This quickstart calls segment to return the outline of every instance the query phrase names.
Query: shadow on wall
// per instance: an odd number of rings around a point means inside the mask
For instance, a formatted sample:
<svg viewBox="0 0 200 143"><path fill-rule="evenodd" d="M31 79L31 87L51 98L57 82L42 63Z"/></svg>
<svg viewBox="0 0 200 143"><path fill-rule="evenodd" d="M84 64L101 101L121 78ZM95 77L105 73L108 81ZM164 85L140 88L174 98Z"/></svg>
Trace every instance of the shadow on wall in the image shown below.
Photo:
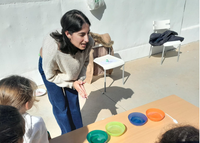
<svg viewBox="0 0 200 143"><path fill-rule="evenodd" d="M101 19L106 8L106 4L103 5L103 6L97 9L89 11L99 20L101 20Z"/></svg>
<svg viewBox="0 0 200 143"><path fill-rule="evenodd" d="M112 115L116 115L117 113L117 108L116 106L117 102L118 102L125 99L131 98L131 96L135 93L129 88L125 88L114 86L112 87L107 88L107 92L105 94L101 94L101 93L103 89L101 89L91 92L88 99L86 101L81 111L82 115L83 121L84 126L95 122L100 111L104 109L108 109L111 113ZM106 118L110 116L111 115L105 115L104 118ZM114 91L116 92L113 92Z"/></svg>
<svg viewBox="0 0 200 143"><path fill-rule="evenodd" d="M118 58L122 59L120 55L118 53L114 53L114 56Z"/></svg>

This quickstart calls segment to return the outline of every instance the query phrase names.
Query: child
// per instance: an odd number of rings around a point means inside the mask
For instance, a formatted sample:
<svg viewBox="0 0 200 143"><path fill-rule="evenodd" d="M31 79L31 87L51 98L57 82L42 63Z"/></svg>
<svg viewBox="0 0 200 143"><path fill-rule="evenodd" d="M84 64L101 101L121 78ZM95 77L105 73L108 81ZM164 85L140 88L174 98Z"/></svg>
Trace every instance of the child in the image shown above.
<svg viewBox="0 0 200 143"><path fill-rule="evenodd" d="M25 112L30 109L32 109L31 108L36 100L34 94L35 96L35 91L37 87L37 85L31 80L20 76L14 75L0 80L0 104L3 105L8 105L16 107L22 115L25 121L25 134L23 138L25 143L48 143L48 136L46 127L44 122L42 118L40 117L31 116L31 115Z"/></svg>
<svg viewBox="0 0 200 143"><path fill-rule="evenodd" d="M0 142L3 143L22 143L23 141L23 136L25 132L25 123L23 118L16 108L11 106L4 105L0 105Z"/></svg>
<svg viewBox="0 0 200 143"><path fill-rule="evenodd" d="M196 127L189 125L177 125L179 126L174 126L170 129L165 132L159 137L159 141L155 143L199 143L199 129L196 128Z"/></svg>

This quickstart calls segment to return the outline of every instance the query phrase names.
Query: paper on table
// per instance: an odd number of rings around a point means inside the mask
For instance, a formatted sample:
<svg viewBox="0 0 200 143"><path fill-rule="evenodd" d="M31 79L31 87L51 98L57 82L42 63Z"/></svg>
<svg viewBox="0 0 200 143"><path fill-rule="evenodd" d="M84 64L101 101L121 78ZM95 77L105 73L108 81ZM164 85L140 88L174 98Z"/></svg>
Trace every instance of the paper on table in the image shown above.
<svg viewBox="0 0 200 143"><path fill-rule="evenodd" d="M101 61L102 66L103 65L107 65L111 63L116 62L116 60L112 59L107 59L107 61Z"/></svg>

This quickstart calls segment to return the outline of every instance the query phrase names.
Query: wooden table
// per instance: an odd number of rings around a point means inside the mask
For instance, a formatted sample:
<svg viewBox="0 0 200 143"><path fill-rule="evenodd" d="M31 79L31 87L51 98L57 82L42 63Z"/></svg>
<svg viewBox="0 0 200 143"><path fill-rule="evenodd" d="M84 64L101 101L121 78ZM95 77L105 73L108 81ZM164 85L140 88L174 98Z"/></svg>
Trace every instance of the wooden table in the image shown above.
<svg viewBox="0 0 200 143"><path fill-rule="evenodd" d="M154 143L157 139L160 134L164 132L175 124L172 120L171 118L166 115L164 119L158 122L153 122L155 121L148 120L147 123L142 126L136 126L130 123L128 119L128 115L133 112L140 112L146 114L146 110L150 108L158 108L162 110L174 118L178 121L178 124L189 124L199 128L199 108L188 102L175 95L171 95L171 96L166 97L150 103L144 105L124 112L94 123L63 135L57 137L52 139L49 143L88 143L86 137L89 132L93 130L104 130L105 132L105 125L110 122L115 121L121 122L126 126L126 130L124 134L118 137L116 137L110 136L110 139L108 143Z"/></svg>

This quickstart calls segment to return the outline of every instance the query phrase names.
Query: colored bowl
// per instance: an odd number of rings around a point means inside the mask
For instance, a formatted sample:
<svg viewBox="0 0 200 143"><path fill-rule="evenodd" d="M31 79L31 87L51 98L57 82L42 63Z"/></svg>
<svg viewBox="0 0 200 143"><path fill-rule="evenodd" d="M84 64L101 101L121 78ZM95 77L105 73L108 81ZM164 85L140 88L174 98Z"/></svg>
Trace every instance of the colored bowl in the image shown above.
<svg viewBox="0 0 200 143"><path fill-rule="evenodd" d="M105 131L99 130L94 130L90 132L87 134L87 139L89 143L106 143L108 139L108 135Z"/></svg>
<svg viewBox="0 0 200 143"><path fill-rule="evenodd" d="M146 115L142 114L144 113L137 112L132 112L134 113L130 113L128 116L129 121L134 125L139 126L140 126L146 123L147 122L147 118Z"/></svg>
<svg viewBox="0 0 200 143"><path fill-rule="evenodd" d="M126 128L124 124L120 122L109 122L106 126L106 130L109 135L114 136L118 136L122 135L125 131Z"/></svg>
<svg viewBox="0 0 200 143"><path fill-rule="evenodd" d="M165 113L161 110L156 108L151 108L147 110L146 113L147 116L150 120L155 121L159 121L163 119L165 117Z"/></svg>

